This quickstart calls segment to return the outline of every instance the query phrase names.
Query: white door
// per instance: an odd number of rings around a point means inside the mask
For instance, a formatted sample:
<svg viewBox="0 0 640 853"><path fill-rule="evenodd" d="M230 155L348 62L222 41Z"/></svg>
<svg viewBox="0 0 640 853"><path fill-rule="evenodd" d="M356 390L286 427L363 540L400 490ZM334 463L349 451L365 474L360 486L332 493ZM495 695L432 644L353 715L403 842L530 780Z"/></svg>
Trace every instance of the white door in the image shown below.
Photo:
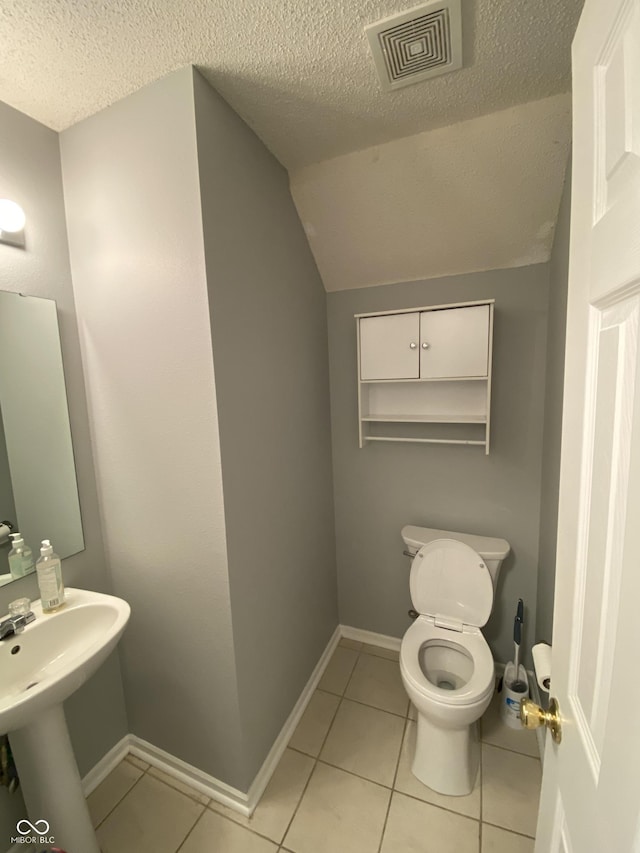
<svg viewBox="0 0 640 853"><path fill-rule="evenodd" d="M421 312L420 317L420 378L486 377L488 372L489 326L490 309L489 305L476 306Z"/></svg>
<svg viewBox="0 0 640 853"><path fill-rule="evenodd" d="M419 313L409 312L363 318L359 319L360 373L361 380L414 379L419 377L419 358L418 354L419 330Z"/></svg>
<svg viewBox="0 0 640 853"><path fill-rule="evenodd" d="M640 621L640 353L638 343L640 308L640 0L587 0L573 46L574 101L572 217L564 407L551 692L558 700L563 721L563 741L557 746L547 737L536 853L628 853L640 851Z"/></svg>

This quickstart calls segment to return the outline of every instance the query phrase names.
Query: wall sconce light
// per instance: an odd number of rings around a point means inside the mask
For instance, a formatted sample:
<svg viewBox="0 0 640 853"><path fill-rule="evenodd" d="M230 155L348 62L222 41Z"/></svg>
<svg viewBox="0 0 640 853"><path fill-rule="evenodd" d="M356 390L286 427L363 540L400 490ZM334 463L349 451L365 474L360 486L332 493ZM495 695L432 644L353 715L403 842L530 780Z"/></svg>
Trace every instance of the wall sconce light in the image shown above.
<svg viewBox="0 0 640 853"><path fill-rule="evenodd" d="M23 209L16 203L7 199L0 199L0 243L4 243L10 245L21 248L25 248L25 238L24 229L26 218Z"/></svg>

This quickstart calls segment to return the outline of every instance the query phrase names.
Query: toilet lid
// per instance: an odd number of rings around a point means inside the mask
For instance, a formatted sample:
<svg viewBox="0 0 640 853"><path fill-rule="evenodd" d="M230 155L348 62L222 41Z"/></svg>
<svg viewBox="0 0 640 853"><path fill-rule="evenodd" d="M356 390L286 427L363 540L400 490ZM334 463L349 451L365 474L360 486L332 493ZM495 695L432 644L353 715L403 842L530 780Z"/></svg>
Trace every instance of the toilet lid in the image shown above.
<svg viewBox="0 0 640 853"><path fill-rule="evenodd" d="M421 547L412 563L410 577L411 598L415 609L422 614L480 628L485 625L491 613L493 602L493 586L490 573L483 560L471 547L457 540L438 538Z"/></svg>

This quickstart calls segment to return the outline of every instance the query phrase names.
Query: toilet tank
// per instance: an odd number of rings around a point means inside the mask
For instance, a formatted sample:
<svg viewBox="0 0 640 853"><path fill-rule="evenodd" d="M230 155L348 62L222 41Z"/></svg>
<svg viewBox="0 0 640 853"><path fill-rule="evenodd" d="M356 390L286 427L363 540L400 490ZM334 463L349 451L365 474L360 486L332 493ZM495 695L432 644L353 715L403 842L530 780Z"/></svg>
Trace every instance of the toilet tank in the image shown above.
<svg viewBox="0 0 640 853"><path fill-rule="evenodd" d="M490 573L495 591L502 563L510 551L510 544L504 539L488 537L445 530L413 526L408 525L402 528L401 534L408 552L411 556L415 555L422 546L434 540L441 539L453 539L461 541L475 550L483 559Z"/></svg>

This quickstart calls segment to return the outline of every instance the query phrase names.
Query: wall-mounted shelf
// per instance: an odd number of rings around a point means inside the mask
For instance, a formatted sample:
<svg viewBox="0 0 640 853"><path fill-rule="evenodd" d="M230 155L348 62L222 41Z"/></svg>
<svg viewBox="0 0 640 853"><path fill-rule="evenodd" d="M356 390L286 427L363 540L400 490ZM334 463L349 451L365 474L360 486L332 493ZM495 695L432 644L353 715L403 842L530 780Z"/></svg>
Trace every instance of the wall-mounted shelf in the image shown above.
<svg viewBox="0 0 640 853"><path fill-rule="evenodd" d="M494 299L475 302L435 306L398 311L356 315L358 343L358 407L360 448L368 441L382 441L483 446L489 454L492 353Z"/></svg>
<svg viewBox="0 0 640 853"><path fill-rule="evenodd" d="M434 415L422 414L370 414L361 416L361 421L372 422L409 423L479 423L484 424L487 420L486 415L454 415L438 414Z"/></svg>

